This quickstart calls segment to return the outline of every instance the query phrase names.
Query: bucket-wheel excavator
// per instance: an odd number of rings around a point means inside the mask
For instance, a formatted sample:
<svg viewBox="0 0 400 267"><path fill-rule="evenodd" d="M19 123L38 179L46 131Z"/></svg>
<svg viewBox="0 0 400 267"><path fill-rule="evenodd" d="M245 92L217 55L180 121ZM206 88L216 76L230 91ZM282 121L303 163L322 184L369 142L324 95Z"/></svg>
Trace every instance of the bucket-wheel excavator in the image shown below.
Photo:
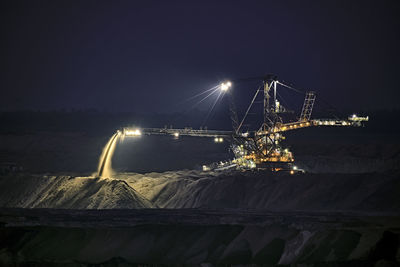
<svg viewBox="0 0 400 267"><path fill-rule="evenodd" d="M354 114L345 119L316 119L311 117L316 97L316 91L310 91L304 92L278 80L276 75L269 74L259 77L255 77L237 80L233 82L228 81L221 84L219 88L223 93L227 93L233 83L251 80L258 80L262 82L256 91L243 117L239 122L235 106L232 98L230 108L233 131L224 131L203 129L197 130L190 128L179 129L165 128L145 128L141 129L123 128L123 132L124 136L133 136L159 134L171 135L176 138L180 136L194 136L213 137L215 142L221 142L226 139L231 140L231 149L236 157L233 160L211 166L203 166L203 170L214 169L240 168L244 170L249 169L260 169L272 171L289 171L293 173L298 171L294 165L294 160L293 153L281 145L281 141L286 137L282 136L284 132L308 127L319 126L336 126L345 127L352 126L359 127L366 121L368 121L368 117L361 117ZM305 97L301 112L298 119L290 122L284 122L281 115L289 110L281 104L277 97L278 93L278 86L285 87L303 93ZM248 131L244 131L243 126L253 105L262 96L263 109L262 114L263 120L260 127L256 130Z"/></svg>

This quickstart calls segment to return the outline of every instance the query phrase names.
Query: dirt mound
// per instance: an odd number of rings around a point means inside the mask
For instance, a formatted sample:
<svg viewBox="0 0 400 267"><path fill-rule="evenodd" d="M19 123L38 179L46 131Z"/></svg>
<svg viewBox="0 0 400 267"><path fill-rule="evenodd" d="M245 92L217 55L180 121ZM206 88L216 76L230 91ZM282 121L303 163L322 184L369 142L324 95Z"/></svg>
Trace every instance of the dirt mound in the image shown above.
<svg viewBox="0 0 400 267"><path fill-rule="evenodd" d="M122 173L113 178L104 179L91 177L51 176L25 176L21 174L12 176L0 176L0 207L49 208L83 209L140 208L167 208L248 209L279 211L296 211L300 210L309 211L352 211L359 210L371 212L400 212L400 197L398 193L400 189L399 171L393 170L389 172L356 174L315 174L309 173L294 175L279 173L257 172L205 172L188 170L159 173L138 174L134 173Z"/></svg>
<svg viewBox="0 0 400 267"><path fill-rule="evenodd" d="M400 186L399 171L380 173L358 174L304 174L300 175L278 174L258 172L248 173L239 172L225 173L186 171L175 172L140 174L121 174L119 179L125 179L128 184L156 206L163 208L209 208L291 210L351 210L378 211L400 211L400 199L398 192Z"/></svg>
<svg viewBox="0 0 400 267"><path fill-rule="evenodd" d="M0 207L44 208L88 209L136 208L151 208L153 205L132 188L124 181L113 179L103 179L92 177L49 176L36 176L17 175L13 176L4 176L0 178Z"/></svg>

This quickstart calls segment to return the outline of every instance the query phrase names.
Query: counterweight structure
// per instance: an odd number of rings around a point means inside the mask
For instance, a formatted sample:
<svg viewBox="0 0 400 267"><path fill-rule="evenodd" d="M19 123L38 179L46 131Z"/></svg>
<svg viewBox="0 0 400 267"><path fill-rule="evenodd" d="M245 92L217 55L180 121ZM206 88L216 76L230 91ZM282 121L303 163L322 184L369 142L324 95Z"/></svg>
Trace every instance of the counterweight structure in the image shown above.
<svg viewBox="0 0 400 267"><path fill-rule="evenodd" d="M123 131L124 136L152 135L156 134L171 135L177 138L180 136L197 136L210 137L214 138L215 142L220 142L226 139L231 141L231 149L235 156L233 160L214 167L222 169L229 167L234 167L242 169L261 169L273 171L290 171L292 174L296 169L293 164L294 160L293 154L288 148L282 147L281 141L285 139L283 133L287 131L316 126L362 126L363 122L368 121L368 117L361 117L353 115L344 120L334 119L311 119L312 112L316 98L316 93L312 91L305 92L305 97L303 106L300 115L296 121L288 122L284 123L281 114L287 112L286 108L280 104L277 98L277 86L280 85L298 91L298 90L279 81L275 75L265 75L267 76L250 78L262 80L262 85L256 91L249 106L242 119L239 124L236 111L232 103L230 108L233 131L203 130L195 130L191 128L178 129L166 128L148 128L138 129L124 128ZM263 100L263 118L262 123L258 129L253 131L243 131L242 128L249 112L255 102L256 98L262 94ZM205 165L203 169L209 169ZM227 87L223 87L224 91Z"/></svg>

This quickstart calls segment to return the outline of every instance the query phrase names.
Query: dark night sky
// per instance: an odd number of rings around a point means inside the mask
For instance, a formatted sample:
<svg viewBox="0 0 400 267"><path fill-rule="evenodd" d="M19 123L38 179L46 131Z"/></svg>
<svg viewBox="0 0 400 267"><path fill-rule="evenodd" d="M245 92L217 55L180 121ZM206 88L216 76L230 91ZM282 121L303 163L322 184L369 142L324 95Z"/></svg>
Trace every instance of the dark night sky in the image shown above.
<svg viewBox="0 0 400 267"><path fill-rule="evenodd" d="M179 104L186 98L212 86L226 78L237 78L274 73L284 80L299 88L316 90L333 104L344 109L368 109L397 108L399 96L400 28L400 5L395 1L4 1L1 7L1 26L2 46L1 51L0 110L34 109L38 110L95 108L99 110L120 111L167 112L183 110L189 104ZM235 90L245 90L243 84Z"/></svg>

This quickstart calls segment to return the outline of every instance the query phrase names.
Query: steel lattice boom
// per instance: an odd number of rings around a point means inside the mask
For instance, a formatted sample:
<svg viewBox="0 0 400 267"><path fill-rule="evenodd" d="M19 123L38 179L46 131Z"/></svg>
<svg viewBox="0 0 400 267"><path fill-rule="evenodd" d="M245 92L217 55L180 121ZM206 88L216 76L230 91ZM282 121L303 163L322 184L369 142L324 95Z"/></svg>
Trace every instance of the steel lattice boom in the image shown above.
<svg viewBox="0 0 400 267"><path fill-rule="evenodd" d="M303 93L303 92L277 80L276 75L268 75L261 77L257 77L241 80L262 79L262 85L256 90L255 94L240 123L232 100L230 108L233 131L225 131L201 129L197 130L190 128L177 129L167 128L145 128L141 129L123 128L124 136L155 135L171 135L175 137L184 136L210 137L214 138L215 142L222 142L224 138L230 140L231 144L231 149L236 157L228 163L229 167L234 166L239 168L248 169L254 168L263 169L267 169L273 171L287 170L293 173L296 169L293 164L294 160L293 154L288 149L281 146L281 140L286 139L281 133L292 130L315 126L362 126L363 122L368 121L368 117L361 117L353 115L344 120L334 119L311 119L312 113L316 98L316 91L310 91L306 92L302 109L298 120L285 123L280 115L288 110L278 101L277 84L298 92ZM263 95L263 119L262 124L256 131L242 131L242 128L249 112L259 95ZM221 90L226 92L232 84L231 82L226 82L221 85ZM222 166L218 167L222 169L226 167Z"/></svg>

